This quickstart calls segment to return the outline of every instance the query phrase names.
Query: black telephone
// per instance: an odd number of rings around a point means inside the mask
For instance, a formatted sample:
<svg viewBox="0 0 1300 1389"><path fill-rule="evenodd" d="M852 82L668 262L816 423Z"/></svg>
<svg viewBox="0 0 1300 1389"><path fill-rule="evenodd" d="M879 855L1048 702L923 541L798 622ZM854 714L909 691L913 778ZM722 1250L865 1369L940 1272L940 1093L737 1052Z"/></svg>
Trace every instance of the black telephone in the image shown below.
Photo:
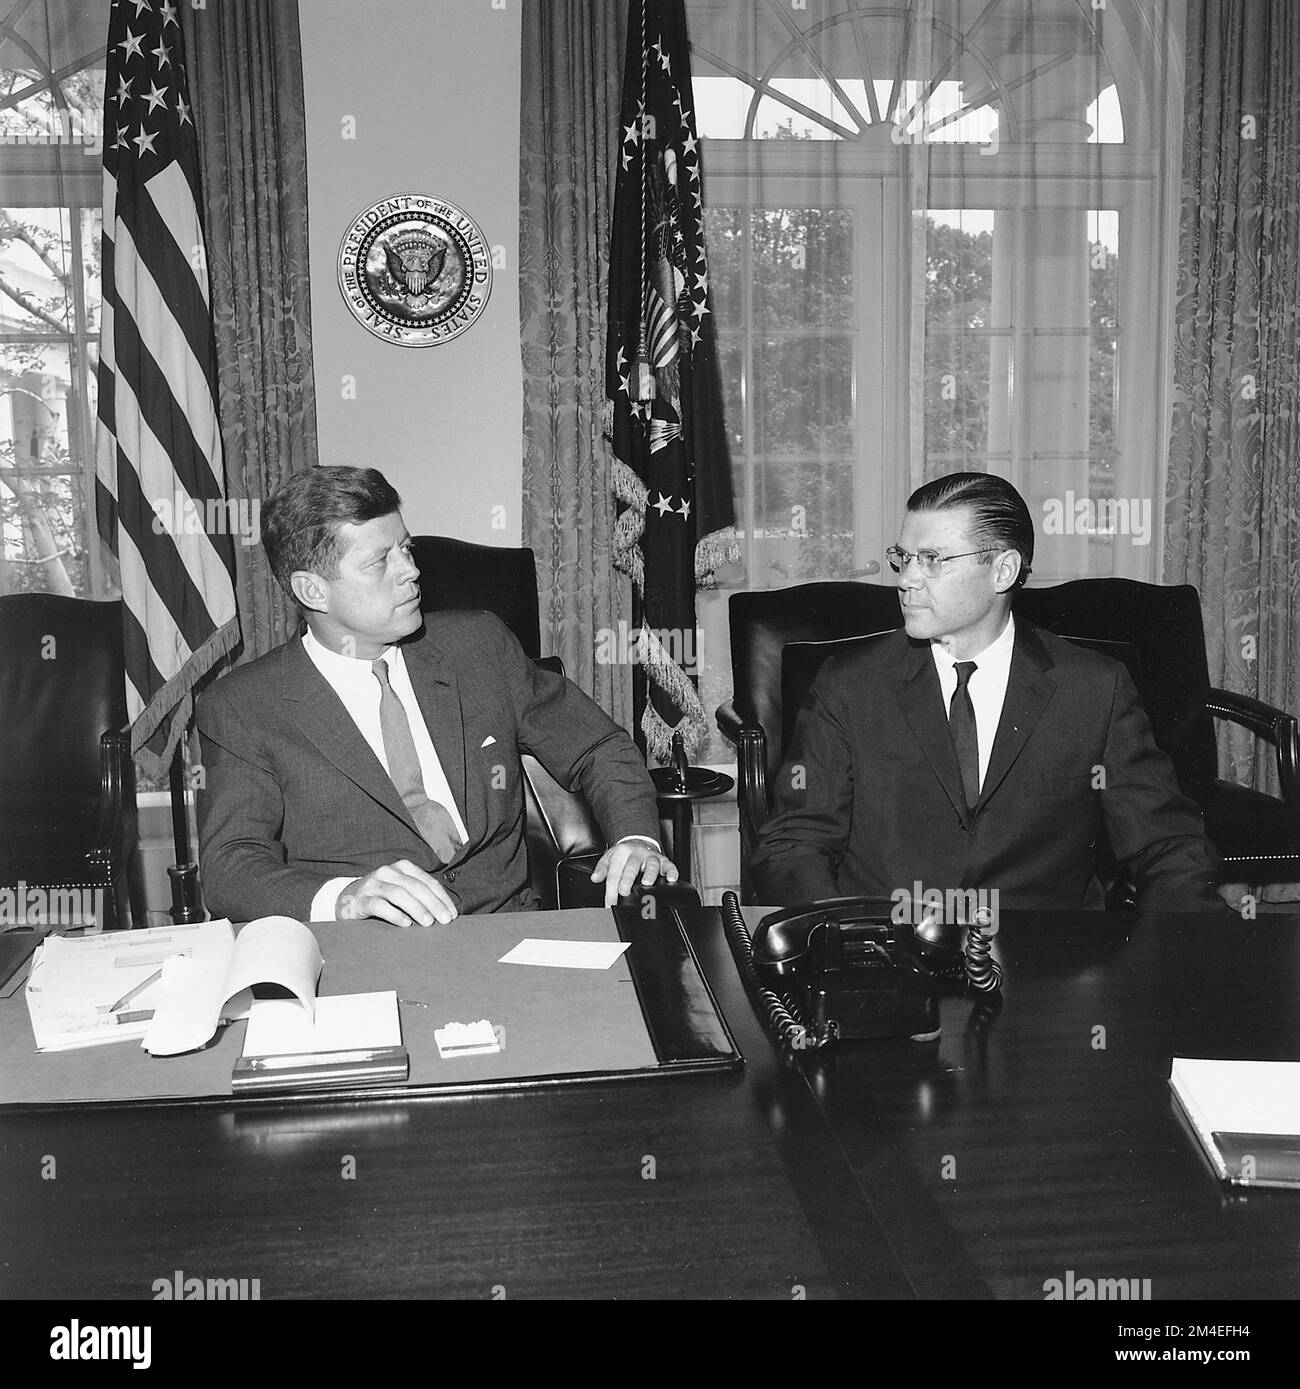
<svg viewBox="0 0 1300 1389"><path fill-rule="evenodd" d="M990 954L990 941L997 925L979 912L970 923L946 917L939 908L924 907L915 921L899 921L893 900L863 897L828 899L769 914L760 921L751 942L735 893L723 896L723 923L743 977L764 1007L772 1025L795 1050L823 1046L836 1039L903 1037L926 1042L940 1035L937 980L960 980L978 992L991 993L1001 988L1001 968Z"/></svg>

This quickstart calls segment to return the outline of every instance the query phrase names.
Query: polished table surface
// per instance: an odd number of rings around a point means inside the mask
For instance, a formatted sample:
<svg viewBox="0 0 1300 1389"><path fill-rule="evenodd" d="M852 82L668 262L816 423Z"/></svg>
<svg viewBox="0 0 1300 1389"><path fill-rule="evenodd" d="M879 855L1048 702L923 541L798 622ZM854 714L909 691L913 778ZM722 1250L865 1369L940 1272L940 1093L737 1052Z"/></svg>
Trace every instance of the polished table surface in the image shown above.
<svg viewBox="0 0 1300 1389"><path fill-rule="evenodd" d="M944 996L938 1043L875 1042L789 1057L767 1037L741 985L715 910L687 912L688 932L747 1062L743 1074L586 1085L481 1096L251 1107L13 1110L0 1117L0 1297L152 1298L156 1279L258 1278L261 1297L872 1298L1044 1298L1051 1279L1151 1279L1152 1298L1260 1299L1300 1296L1300 1192L1236 1194L1215 1181L1181 1121L1166 1081L1172 1055L1276 1060L1300 1058L1300 920L1004 915L998 942L1007 982L998 1015L981 1020L969 997Z"/></svg>

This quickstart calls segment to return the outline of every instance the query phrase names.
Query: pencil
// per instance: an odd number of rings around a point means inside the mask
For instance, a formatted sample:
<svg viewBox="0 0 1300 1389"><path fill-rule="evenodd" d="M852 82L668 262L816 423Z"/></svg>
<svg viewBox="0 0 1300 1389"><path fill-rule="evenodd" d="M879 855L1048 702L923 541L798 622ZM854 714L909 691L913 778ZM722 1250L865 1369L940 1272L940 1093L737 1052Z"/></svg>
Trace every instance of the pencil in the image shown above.
<svg viewBox="0 0 1300 1389"><path fill-rule="evenodd" d="M149 986L161 978L162 969L160 968L137 984L108 1008L108 1012L114 1013L140 994Z"/></svg>

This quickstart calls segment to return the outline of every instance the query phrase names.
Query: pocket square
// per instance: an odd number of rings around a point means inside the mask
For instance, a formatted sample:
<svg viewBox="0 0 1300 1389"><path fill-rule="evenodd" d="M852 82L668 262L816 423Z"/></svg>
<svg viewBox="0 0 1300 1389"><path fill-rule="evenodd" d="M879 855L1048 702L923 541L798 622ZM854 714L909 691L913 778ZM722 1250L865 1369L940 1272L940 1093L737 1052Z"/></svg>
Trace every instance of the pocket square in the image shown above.
<svg viewBox="0 0 1300 1389"><path fill-rule="evenodd" d="M489 735L480 746L481 748L485 748L495 744L496 740L493 735Z"/></svg>

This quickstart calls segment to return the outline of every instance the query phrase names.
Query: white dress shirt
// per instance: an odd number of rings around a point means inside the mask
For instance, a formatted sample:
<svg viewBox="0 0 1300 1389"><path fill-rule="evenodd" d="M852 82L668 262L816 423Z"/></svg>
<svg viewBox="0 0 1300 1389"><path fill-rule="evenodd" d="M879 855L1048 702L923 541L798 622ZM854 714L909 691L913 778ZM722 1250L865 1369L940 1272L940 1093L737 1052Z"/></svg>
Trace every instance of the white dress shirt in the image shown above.
<svg viewBox="0 0 1300 1389"><path fill-rule="evenodd" d="M1006 624L1000 635L981 652L965 659L974 661L977 668L971 674L967 684L975 716L978 745L980 785L982 789L1004 702L1014 645L1014 622L1009 614ZM933 641L930 647L940 682L945 711L949 709L958 681L954 660L938 641Z"/></svg>
<svg viewBox="0 0 1300 1389"><path fill-rule="evenodd" d="M345 656L332 651L317 640L309 629L302 638L305 652L339 698L387 773L388 769L380 720L381 689L370 660ZM381 655L388 665L390 685L399 698L407 715L428 798L440 802L450 813L462 842L468 839L466 828L415 696L400 646L389 646ZM338 895L353 880L352 876L328 880L312 899L311 920L335 920Z"/></svg>

